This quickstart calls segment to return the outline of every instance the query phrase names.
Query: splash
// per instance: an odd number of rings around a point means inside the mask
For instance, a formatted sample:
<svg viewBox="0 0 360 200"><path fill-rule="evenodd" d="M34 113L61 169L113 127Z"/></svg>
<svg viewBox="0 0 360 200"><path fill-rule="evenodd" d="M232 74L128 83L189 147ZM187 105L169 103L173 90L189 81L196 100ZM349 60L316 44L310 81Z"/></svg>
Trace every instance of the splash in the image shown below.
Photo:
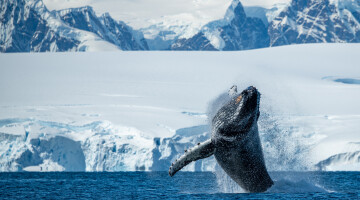
<svg viewBox="0 0 360 200"><path fill-rule="evenodd" d="M309 161L310 151L316 143L315 134L314 132L303 132L300 127L292 125L284 125L284 121L290 121L283 116L276 116L267 110L263 110L258 121L259 127L259 134L261 139L266 166L269 171L306 171L311 169L312 165Z"/></svg>
<svg viewBox="0 0 360 200"><path fill-rule="evenodd" d="M245 191L234 181L230 178L222 168L217 165L214 172L218 186L218 192L223 193L245 193Z"/></svg>
<svg viewBox="0 0 360 200"><path fill-rule="evenodd" d="M326 193L333 192L335 191L330 191L324 188L318 180L317 180L312 172L270 172L270 175L274 181L274 185L267 191L264 193ZM218 187L218 193L247 193L243 189L226 174L221 168L222 167L217 167L214 173L215 174Z"/></svg>
<svg viewBox="0 0 360 200"><path fill-rule="evenodd" d="M316 136L316 132L305 130L291 123L291 117L287 117L283 115L278 115L273 110L269 103L262 103L260 114L261 113L258 123L259 127L259 133L261 140L265 160L268 171L286 171L290 173L292 171L308 171L312 169L314 163L309 163L310 150L317 144L318 140ZM284 178L278 178L274 179L275 185L268 191L273 192L290 192L322 192L326 190L313 184L311 179L304 180L294 176ZM215 173L220 193L242 193L246 192L228 176L220 167L216 167ZM207 113L210 120L216 113L230 98L227 93L223 93L210 103L209 104Z"/></svg>
<svg viewBox="0 0 360 200"><path fill-rule="evenodd" d="M325 193L329 192L329 191L323 188L315 177L313 173L309 172L272 172L271 175L274 181L274 185L266 192L269 193Z"/></svg>

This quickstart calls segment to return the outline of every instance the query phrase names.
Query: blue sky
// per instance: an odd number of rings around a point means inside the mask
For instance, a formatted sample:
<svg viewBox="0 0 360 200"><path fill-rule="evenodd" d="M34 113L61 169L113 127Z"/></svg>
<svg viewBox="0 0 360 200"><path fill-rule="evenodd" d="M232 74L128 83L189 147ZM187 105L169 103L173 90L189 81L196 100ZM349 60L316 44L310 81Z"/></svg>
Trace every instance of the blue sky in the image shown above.
<svg viewBox="0 0 360 200"><path fill-rule="evenodd" d="M192 16L192 19L196 20L209 21L216 19L222 18L227 8L230 4L232 0L154 0L43 0L47 7L51 10L56 9L56 10L61 9L89 5L93 7L98 15L108 11L115 19L124 21L137 28L149 25L151 20L159 19L163 16L179 16L185 13ZM288 2L290 0L240 0L246 6L252 6L256 5L268 7L276 3Z"/></svg>

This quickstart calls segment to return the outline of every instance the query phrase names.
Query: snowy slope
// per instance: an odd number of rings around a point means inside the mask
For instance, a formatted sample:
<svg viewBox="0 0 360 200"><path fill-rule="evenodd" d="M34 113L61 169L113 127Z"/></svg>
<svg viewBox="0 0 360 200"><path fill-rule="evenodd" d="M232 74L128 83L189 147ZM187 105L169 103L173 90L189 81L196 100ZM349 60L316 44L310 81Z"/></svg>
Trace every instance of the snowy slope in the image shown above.
<svg viewBox="0 0 360 200"><path fill-rule="evenodd" d="M290 1L287 3L281 3L272 5L270 8L263 7L257 6L244 6L244 10L247 16L261 19L266 26L268 26L269 23L273 21L275 17L276 17L289 6Z"/></svg>
<svg viewBox="0 0 360 200"><path fill-rule="evenodd" d="M166 170L168 165L194 143L202 141L209 137L207 114L208 104L235 83L240 90L250 85L256 86L262 94L259 128L267 164L270 170L353 170L358 163L355 157L359 149L360 138L358 133L360 121L360 107L358 101L360 94L359 76L360 70L358 66L360 46L356 44L319 44L290 46L239 52L135 52L32 54L1 54L0 81L0 155L0 171L55 171L103 171ZM215 170L215 161L211 159L192 164L186 170Z"/></svg>
<svg viewBox="0 0 360 200"><path fill-rule="evenodd" d="M239 0L233 0L226 12L223 19L213 21L203 26L199 32L191 38L187 39L180 39L170 46L172 50L242 50L266 47L269 47L269 38L266 27L262 20L258 18L247 17L243 7Z"/></svg>
<svg viewBox="0 0 360 200"><path fill-rule="evenodd" d="M164 50L169 49L171 45L178 39L185 39L190 38L196 34L200 31L202 26L206 25L206 22L197 19L194 15L186 13L172 16L164 16L159 19L155 20L151 20L151 25L147 27L142 28L139 30L143 33L146 40L151 50Z"/></svg>
<svg viewBox="0 0 360 200"><path fill-rule="evenodd" d="M226 11L219 19L213 20L209 20L209 17L201 16L204 18L199 18L199 16L189 13L184 13L176 15L163 16L159 19L155 19L149 20L150 26L139 29L143 33L152 50L164 50L169 49L172 44L177 40L185 40L191 38L195 35L202 31L203 27L210 22L211 30L207 30L208 34L216 28L216 26L220 27L221 26L228 25L234 17L234 9L239 2L237 1L229 1ZM271 8L267 8L256 6L248 7L244 6L244 10L247 16L261 19L266 26L282 11L289 5L287 4L274 4Z"/></svg>
<svg viewBox="0 0 360 200"><path fill-rule="evenodd" d="M295 1L295 0L291 2L290 6L278 15L269 25L269 34L271 39L270 46L275 46L291 44L316 43L326 43L333 42L337 43L356 42L360 42L360 1L342 0L309 0L301 0Z"/></svg>
<svg viewBox="0 0 360 200"><path fill-rule="evenodd" d="M190 12L180 13L147 20L150 26L135 30L123 22L115 20L107 13L97 17L93 8L89 6L49 11L41 0L7 0L1 1L0 19L0 48L0 52L29 52L99 51L128 50L243 50L285 45L309 43L360 43L360 2L353 0L295 0L269 7L243 7L240 0L224 1L211 16L211 10L194 12L195 8ZM195 1L191 4L199 6L208 3ZM224 17L219 18L219 11ZM224 7L228 7L225 13Z"/></svg>
<svg viewBox="0 0 360 200"><path fill-rule="evenodd" d="M85 6L87 7L75 8L67 9L54 12L59 18L69 26L82 30L94 33L104 40L109 42L117 46L123 50L149 50L148 46L141 33L134 30L123 22L114 20L108 13L106 13L99 17L96 16L95 12L91 6Z"/></svg>
<svg viewBox="0 0 360 200"><path fill-rule="evenodd" d="M108 14L104 14L100 17L97 16L91 7L74 8L63 10L50 12L46 7L41 0L6 0L0 2L0 18L2 19L0 23L0 52L53 52L76 51L107 51L130 50L148 50L147 44L141 32L134 30L121 21L116 21Z"/></svg>
<svg viewBox="0 0 360 200"><path fill-rule="evenodd" d="M47 9L41 0L31 0L27 1L21 0L7 0L1 1L0 8L1 6L0 18L3 19L0 24L0 52L26 52L67 51L108 51L119 50L116 46L104 41L93 33L83 31L69 27L47 10Z"/></svg>
<svg viewBox="0 0 360 200"><path fill-rule="evenodd" d="M360 2L349 0L309 0L294 0L288 3L282 4L275 4L272 8L254 7L243 7L241 3L237 0L233 0L227 11L222 19L210 22L202 27L198 33L189 38L180 38L171 45L171 50L242 50L294 44L315 43L356 43L360 42Z"/></svg>

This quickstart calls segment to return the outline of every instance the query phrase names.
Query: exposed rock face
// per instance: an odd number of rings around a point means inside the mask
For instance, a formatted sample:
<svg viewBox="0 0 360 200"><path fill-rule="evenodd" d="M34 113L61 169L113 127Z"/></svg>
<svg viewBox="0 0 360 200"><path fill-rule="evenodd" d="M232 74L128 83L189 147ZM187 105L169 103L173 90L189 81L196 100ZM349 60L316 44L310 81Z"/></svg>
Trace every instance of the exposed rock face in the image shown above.
<svg viewBox="0 0 360 200"><path fill-rule="evenodd" d="M113 19L110 15L106 13L100 17L100 19L108 31L109 35L113 35L114 40L112 42L124 50L149 50L148 44L144 38L143 34L139 31L134 30L123 22L121 21L118 22Z"/></svg>
<svg viewBox="0 0 360 200"><path fill-rule="evenodd" d="M147 44L141 33L133 30L123 22L117 22L107 14L97 17L91 7L87 7L49 12L41 0L5 0L0 2L0 52L44 52L51 51L55 52L74 51L105 50L148 50Z"/></svg>
<svg viewBox="0 0 360 200"><path fill-rule="evenodd" d="M31 52L64 51L140 50L182 50L187 51L200 50L211 51L218 50L222 51L243 50L285 45L309 43L355 43L360 42L360 1L348 0L293 0L290 4L270 9L261 8L251 9L247 8L248 16L239 0L233 0L223 19L210 22L201 28L192 29L190 25L182 24L167 25L168 29L160 25L142 29L140 31L134 30L123 22L114 20L108 13L98 17L90 6L49 12L41 0L5 0L0 2L0 52ZM141 31L152 36L147 41Z"/></svg>
<svg viewBox="0 0 360 200"><path fill-rule="evenodd" d="M214 51L218 50L211 44L210 40L207 39L204 34L200 32L191 38L189 39L181 39L177 40L174 44L173 43L170 49L173 50L193 51L199 50L210 51Z"/></svg>
<svg viewBox="0 0 360 200"><path fill-rule="evenodd" d="M247 17L241 4L238 0L234 0L227 12L224 19L212 22L204 26L200 33L188 39L180 39L173 44L171 49L176 50L209 50L209 42L216 50L242 50L294 44L315 43L351 43L360 42L360 2L347 0L313 0L293 0L290 5L267 23L264 23L264 14L257 16Z"/></svg>
<svg viewBox="0 0 360 200"><path fill-rule="evenodd" d="M178 40L171 48L173 50L214 50L214 48L218 50L242 50L260 48L269 46L269 38L265 24L260 19L256 18L247 17L242 4L238 0L234 0L228 9L224 18L224 19L211 22L203 27L200 33L197 34L191 38Z"/></svg>
<svg viewBox="0 0 360 200"><path fill-rule="evenodd" d="M359 22L360 10L360 1L355 1L346 4L346 0L335 1L331 3L327 0L293 0L289 7L279 14L269 25L268 32L271 39L270 46L276 46L293 44L314 43L330 43L328 42L347 43L360 42L360 26Z"/></svg>
<svg viewBox="0 0 360 200"><path fill-rule="evenodd" d="M5 0L0 2L0 20L1 18L0 27L0 52L25 52L64 51L73 51L81 42L73 38L65 37L54 30L45 18L39 12L45 9L41 1L31 1L27 2L23 0Z"/></svg>
<svg viewBox="0 0 360 200"><path fill-rule="evenodd" d="M94 11L90 6L80 8L66 9L65 10L57 11L57 15L68 25L75 28L86 31L94 33L104 40L116 45L123 50L147 50L149 49L147 44L141 33L135 31L124 23L115 21L108 13L104 14L100 17L97 17ZM138 36L138 38L135 37Z"/></svg>

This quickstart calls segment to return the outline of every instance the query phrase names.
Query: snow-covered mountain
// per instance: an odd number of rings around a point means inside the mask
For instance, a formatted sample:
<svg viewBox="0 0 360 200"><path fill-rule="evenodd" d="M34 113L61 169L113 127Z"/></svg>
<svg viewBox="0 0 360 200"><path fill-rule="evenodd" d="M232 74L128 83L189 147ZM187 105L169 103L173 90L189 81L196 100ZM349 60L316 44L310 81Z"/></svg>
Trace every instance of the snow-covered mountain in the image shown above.
<svg viewBox="0 0 360 200"><path fill-rule="evenodd" d="M191 37L185 38L180 38L173 43L170 49L175 50L242 50L283 45L310 43L349 43L360 42L360 2L351 0L294 0L287 4L276 4L273 8L251 7L244 8L238 0L233 0L232 4L227 11L223 19L211 22L202 27L198 33Z"/></svg>
<svg viewBox="0 0 360 200"><path fill-rule="evenodd" d="M360 42L360 1L356 0L293 0L288 8L287 8L276 17L269 25L269 33L271 40L270 46L275 46L292 44L313 43L347 43Z"/></svg>
<svg viewBox="0 0 360 200"><path fill-rule="evenodd" d="M134 30L123 22L118 22L113 19L108 13L106 13L99 17L97 17L94 10L89 6L85 7L61 10L54 12L69 26L82 30L94 33L104 40L116 45L123 50L147 50L149 49L145 40L140 32Z"/></svg>
<svg viewBox="0 0 360 200"><path fill-rule="evenodd" d="M245 6L244 9L245 12L248 17L258 18L262 20L264 24L268 27L269 23L272 22L275 17L276 17L290 5L287 3L277 3L279 4L274 4L272 7L268 8L257 6Z"/></svg>
<svg viewBox="0 0 360 200"><path fill-rule="evenodd" d="M204 26L209 22L205 20L200 20L192 15L187 13L183 13L183 14L171 16L164 16L160 19L154 21L150 26L139 29L143 33L148 43L151 50L169 50L172 44L178 43L174 45L181 45L181 43L186 43L182 46L188 46L188 49L193 50L197 50L197 47L205 45L206 44L197 44L203 42L207 40L206 38L202 38L203 34L199 34ZM274 18L288 6L288 4L281 3L283 4L275 4L272 8L267 8L256 6L248 7L244 7L244 10L247 17L258 18L262 20L266 27ZM229 14L233 13L233 8L229 7ZM203 50L214 50L216 49L204 47L206 48ZM224 16L222 16L222 20L215 20L218 22L224 21ZM236 5L237 1L231 3ZM221 24L227 24L226 22ZM209 44L208 47L212 47ZM216 25L215 21L213 24Z"/></svg>
<svg viewBox="0 0 360 200"><path fill-rule="evenodd" d="M121 22L118 23L106 14L99 19L91 12L79 12L84 8L77 9L73 9L74 13L78 18L71 18L69 12L63 11L58 13L49 11L45 6L41 0L5 0L0 2L0 20L0 52L39 52L54 51L58 52L67 51L92 51L125 50L140 50L147 49L147 45L143 38L141 33L136 32ZM66 18L74 21L62 21L60 13ZM96 23L102 21L101 25ZM79 21L82 24L75 24ZM92 18L88 18L90 13ZM80 21L82 19L87 19L84 21ZM83 14L86 16L79 16Z"/></svg>
<svg viewBox="0 0 360 200"><path fill-rule="evenodd" d="M121 50L242 50L284 45L310 43L355 43L360 42L360 2L356 0L294 0L285 4L276 4L272 8L252 7L243 7L239 0L233 0L222 19L213 21L206 24L202 21L198 21L190 14L186 13L165 17L148 27L135 30L123 22L114 20L108 13L98 16L90 6L49 12L41 0L5 0L0 2L1 9L0 14L0 52L17 52L72 51Z"/></svg>
<svg viewBox="0 0 360 200"><path fill-rule="evenodd" d="M168 50L175 41L179 39L186 39L191 37L198 33L205 24L207 24L190 14L184 13L179 15L169 16L164 16L161 18L156 20L152 20L152 25L148 26L139 30L143 33L146 40L151 50Z"/></svg>
<svg viewBox="0 0 360 200"><path fill-rule="evenodd" d="M258 18L251 18L246 16L243 6L238 0L234 0L228 9L223 19L211 22L204 26L198 34L188 39L181 39L175 42L171 47L172 50L242 50L260 48L269 46L269 38L266 27L262 20Z"/></svg>

